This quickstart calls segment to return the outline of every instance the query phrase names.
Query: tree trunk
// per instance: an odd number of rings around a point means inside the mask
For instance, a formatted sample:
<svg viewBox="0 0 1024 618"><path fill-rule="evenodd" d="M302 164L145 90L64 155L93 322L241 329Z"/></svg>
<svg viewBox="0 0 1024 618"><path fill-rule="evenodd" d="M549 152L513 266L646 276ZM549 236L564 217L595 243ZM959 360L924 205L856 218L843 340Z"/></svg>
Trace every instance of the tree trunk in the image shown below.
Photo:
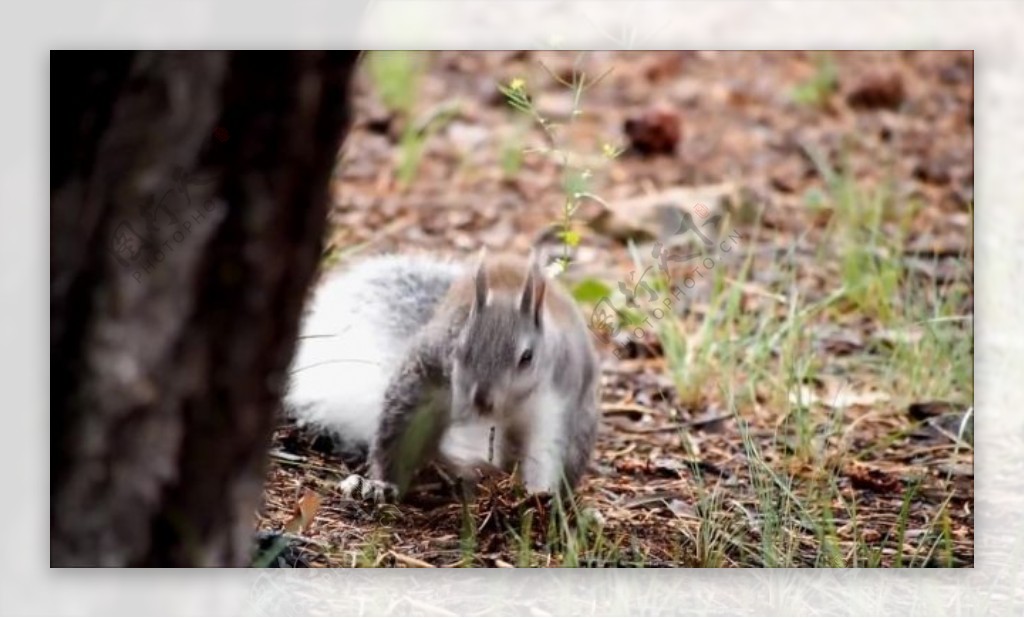
<svg viewBox="0 0 1024 618"><path fill-rule="evenodd" d="M318 265L326 219L328 182L349 120L348 83L357 58L356 52L53 52L51 64L51 566L245 565L251 558L254 515L263 486L265 462L306 291Z"/></svg>

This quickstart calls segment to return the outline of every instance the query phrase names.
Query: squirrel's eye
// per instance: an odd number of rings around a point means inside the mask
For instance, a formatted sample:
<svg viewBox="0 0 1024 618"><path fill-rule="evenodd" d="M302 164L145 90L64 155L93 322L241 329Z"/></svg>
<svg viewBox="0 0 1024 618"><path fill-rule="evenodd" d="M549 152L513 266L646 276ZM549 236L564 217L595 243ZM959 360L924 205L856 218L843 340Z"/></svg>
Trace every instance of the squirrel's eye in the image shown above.
<svg viewBox="0 0 1024 618"><path fill-rule="evenodd" d="M532 350L528 349L523 352L521 357L519 361L519 367L522 369L527 367L531 364L533 357Z"/></svg>

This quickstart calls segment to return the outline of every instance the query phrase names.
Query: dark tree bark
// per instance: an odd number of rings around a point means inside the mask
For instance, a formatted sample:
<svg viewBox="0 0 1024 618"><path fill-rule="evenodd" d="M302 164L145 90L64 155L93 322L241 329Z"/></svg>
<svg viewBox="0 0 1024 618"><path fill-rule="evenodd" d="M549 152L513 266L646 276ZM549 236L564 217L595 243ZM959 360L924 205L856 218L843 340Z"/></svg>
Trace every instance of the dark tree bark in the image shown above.
<svg viewBox="0 0 1024 618"><path fill-rule="evenodd" d="M51 565L245 565L252 555L254 515L262 489L265 462L306 291L318 265L326 219L328 182L349 120L348 83L357 58L356 52L53 52L51 66Z"/></svg>

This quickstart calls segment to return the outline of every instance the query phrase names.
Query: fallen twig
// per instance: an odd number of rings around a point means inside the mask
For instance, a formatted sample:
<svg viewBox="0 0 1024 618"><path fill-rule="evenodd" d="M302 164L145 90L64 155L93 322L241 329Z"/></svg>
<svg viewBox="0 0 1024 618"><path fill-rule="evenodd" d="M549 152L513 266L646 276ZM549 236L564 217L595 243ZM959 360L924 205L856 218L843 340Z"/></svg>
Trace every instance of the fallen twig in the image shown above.
<svg viewBox="0 0 1024 618"><path fill-rule="evenodd" d="M648 434L677 431L683 429L694 428L719 421L728 419L733 416L729 413L723 413L721 414L685 422L673 423L657 427L649 428L641 428L617 427L620 431L635 434Z"/></svg>
<svg viewBox="0 0 1024 618"><path fill-rule="evenodd" d="M389 554L397 561L409 567L418 568L436 568L435 566L427 562L414 557L399 553L393 550L389 550Z"/></svg>

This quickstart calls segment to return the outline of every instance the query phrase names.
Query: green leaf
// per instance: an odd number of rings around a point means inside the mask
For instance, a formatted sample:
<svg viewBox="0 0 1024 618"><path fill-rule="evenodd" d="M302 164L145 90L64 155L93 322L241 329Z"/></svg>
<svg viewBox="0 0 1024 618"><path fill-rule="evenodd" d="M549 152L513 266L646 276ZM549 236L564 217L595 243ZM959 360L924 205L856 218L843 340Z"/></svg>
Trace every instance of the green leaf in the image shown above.
<svg viewBox="0 0 1024 618"><path fill-rule="evenodd" d="M812 77L794 88L791 93L792 98L797 104L822 106L833 93L838 89L838 72L835 64L830 55L826 54L819 54L816 61L816 72Z"/></svg>
<svg viewBox="0 0 1024 618"><path fill-rule="evenodd" d="M518 89L513 89L505 86L499 85L499 90L505 97L508 104L521 112L529 114L532 110L532 105L525 91Z"/></svg>
<svg viewBox="0 0 1024 618"><path fill-rule="evenodd" d="M564 186L565 193L570 196L575 196L579 194L588 192L588 183L587 176L580 170L575 169L567 171Z"/></svg>
<svg viewBox="0 0 1024 618"><path fill-rule="evenodd" d="M385 106L391 111L407 115L412 111L416 98L420 76L423 72L422 55L404 51L381 51L368 52L366 62L372 82Z"/></svg>
<svg viewBox="0 0 1024 618"><path fill-rule="evenodd" d="M572 292L573 296L578 302L588 304L595 304L612 294L612 290L610 286L599 280L592 278L588 278L582 280L573 287Z"/></svg>

